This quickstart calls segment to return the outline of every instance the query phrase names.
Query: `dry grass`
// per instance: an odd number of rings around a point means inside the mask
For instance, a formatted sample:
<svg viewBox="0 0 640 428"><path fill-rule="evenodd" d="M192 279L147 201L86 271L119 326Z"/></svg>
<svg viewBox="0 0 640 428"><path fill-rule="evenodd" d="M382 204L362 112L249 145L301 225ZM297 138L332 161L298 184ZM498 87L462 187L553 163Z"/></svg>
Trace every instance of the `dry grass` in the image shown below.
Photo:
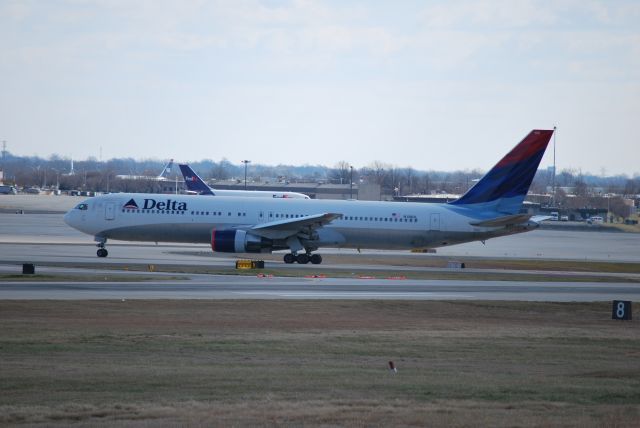
<svg viewBox="0 0 640 428"><path fill-rule="evenodd" d="M78 422L85 426L232 425L395 426L633 426L640 418L640 336L635 323L612 322L608 303L565 304L505 302L303 301L179 301L11 302L0 302L0 424L47 426ZM399 370L395 376L386 369L387 361L394 360Z"/></svg>

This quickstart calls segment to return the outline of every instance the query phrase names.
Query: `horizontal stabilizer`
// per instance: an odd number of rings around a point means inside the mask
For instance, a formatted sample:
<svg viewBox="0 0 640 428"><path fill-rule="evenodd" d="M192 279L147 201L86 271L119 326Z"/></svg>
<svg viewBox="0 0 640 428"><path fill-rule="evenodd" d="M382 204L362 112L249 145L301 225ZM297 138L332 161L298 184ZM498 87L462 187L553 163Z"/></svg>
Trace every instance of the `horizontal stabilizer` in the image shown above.
<svg viewBox="0 0 640 428"><path fill-rule="evenodd" d="M474 222L469 223L474 226L485 227L499 227L523 223L527 221L532 217L528 214L517 214L515 215L510 215L493 218L491 219Z"/></svg>
<svg viewBox="0 0 640 428"><path fill-rule="evenodd" d="M539 224L541 222L552 218L552 216L542 215L538 215L531 217L531 219L530 220L534 222Z"/></svg>

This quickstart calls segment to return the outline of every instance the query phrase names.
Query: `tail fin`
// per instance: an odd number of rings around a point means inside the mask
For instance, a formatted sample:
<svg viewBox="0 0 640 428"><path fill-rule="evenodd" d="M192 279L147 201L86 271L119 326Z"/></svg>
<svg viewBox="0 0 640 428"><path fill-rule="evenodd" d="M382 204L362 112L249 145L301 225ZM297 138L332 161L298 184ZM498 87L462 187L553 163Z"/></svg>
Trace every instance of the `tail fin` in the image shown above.
<svg viewBox="0 0 640 428"><path fill-rule="evenodd" d="M504 157L475 185L460 198L449 204L456 205L471 205L480 204L488 209L507 214L517 214L519 211L552 135L554 130L533 130L513 149Z"/></svg>
<svg viewBox="0 0 640 428"><path fill-rule="evenodd" d="M184 178L185 184L189 191L196 192L202 195L214 195L213 191L188 165L180 164L179 163L179 167Z"/></svg>
<svg viewBox="0 0 640 428"><path fill-rule="evenodd" d="M170 176L172 166L173 164L173 159L170 159L170 160L164 167L162 171L158 176L157 178L166 178L169 174Z"/></svg>

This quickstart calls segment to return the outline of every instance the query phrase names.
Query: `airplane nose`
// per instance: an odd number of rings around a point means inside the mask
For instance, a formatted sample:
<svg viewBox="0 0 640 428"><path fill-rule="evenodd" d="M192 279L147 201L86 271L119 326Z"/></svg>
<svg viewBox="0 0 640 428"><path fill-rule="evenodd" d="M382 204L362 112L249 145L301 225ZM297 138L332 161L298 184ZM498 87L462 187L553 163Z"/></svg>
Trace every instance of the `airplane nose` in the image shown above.
<svg viewBox="0 0 640 428"><path fill-rule="evenodd" d="M68 211L63 217L63 219L66 224L70 226L74 226L72 224L72 211Z"/></svg>

